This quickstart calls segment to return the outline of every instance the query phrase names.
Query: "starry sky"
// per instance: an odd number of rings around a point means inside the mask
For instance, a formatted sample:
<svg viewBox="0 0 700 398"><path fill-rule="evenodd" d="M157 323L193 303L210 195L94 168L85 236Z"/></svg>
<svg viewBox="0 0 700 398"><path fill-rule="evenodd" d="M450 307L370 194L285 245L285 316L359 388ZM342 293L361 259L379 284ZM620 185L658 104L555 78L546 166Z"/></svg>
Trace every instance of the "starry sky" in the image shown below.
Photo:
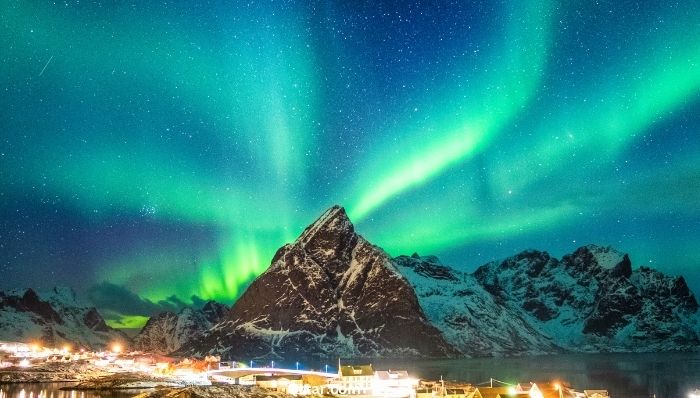
<svg viewBox="0 0 700 398"><path fill-rule="evenodd" d="M0 8L0 288L71 286L91 299L115 327L139 327L150 314L214 299L230 303L268 266L274 252L334 203L345 206L359 233L392 254L436 254L446 263L467 271L487 262L533 247L560 256L588 243L612 246L629 253L635 266L649 265L671 274L685 276L696 293L700 289L700 3L692 1L309 1L6 1Z"/></svg>

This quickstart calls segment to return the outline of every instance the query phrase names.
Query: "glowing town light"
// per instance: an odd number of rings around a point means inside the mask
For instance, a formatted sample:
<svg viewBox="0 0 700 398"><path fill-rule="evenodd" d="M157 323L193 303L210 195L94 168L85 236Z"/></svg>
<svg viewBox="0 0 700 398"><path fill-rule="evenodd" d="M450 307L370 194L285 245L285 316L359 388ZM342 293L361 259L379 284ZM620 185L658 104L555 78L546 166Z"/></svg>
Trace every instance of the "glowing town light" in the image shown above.
<svg viewBox="0 0 700 398"><path fill-rule="evenodd" d="M530 398L544 398L543 394L540 391L533 388L534 389L531 389L529 394Z"/></svg>
<svg viewBox="0 0 700 398"><path fill-rule="evenodd" d="M30 361L28 359L24 358L19 362L19 366L25 368L30 367L31 365Z"/></svg>
<svg viewBox="0 0 700 398"><path fill-rule="evenodd" d="M696 389L688 394L688 398L700 398L700 389Z"/></svg>
<svg viewBox="0 0 700 398"><path fill-rule="evenodd" d="M112 346L112 352L116 354L118 354L122 351L122 347L121 344L117 343L114 343Z"/></svg>
<svg viewBox="0 0 700 398"><path fill-rule="evenodd" d="M562 398L563 396L563 389L561 384L557 382L555 384L554 382L554 387L559 393L559 397Z"/></svg>
<svg viewBox="0 0 700 398"><path fill-rule="evenodd" d="M298 393L298 389L294 384L290 384L287 388L287 393L291 395L297 395Z"/></svg>

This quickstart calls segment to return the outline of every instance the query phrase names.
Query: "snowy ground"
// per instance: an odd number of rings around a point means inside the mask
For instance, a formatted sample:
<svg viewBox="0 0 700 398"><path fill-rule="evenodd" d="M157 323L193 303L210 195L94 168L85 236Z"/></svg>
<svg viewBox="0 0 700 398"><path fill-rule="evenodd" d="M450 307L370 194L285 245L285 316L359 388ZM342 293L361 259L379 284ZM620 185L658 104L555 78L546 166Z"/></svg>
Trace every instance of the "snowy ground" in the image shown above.
<svg viewBox="0 0 700 398"><path fill-rule="evenodd" d="M88 380L111 375L112 373L88 363L72 362L68 363L47 363L29 368L15 367L4 368L0 370L0 384L17 383L31 383L81 381Z"/></svg>
<svg viewBox="0 0 700 398"><path fill-rule="evenodd" d="M163 377L153 377L155 376L139 373L117 373L98 377L88 380L83 381L76 385L64 388L70 390L103 390L126 389L140 389L170 387L183 387L186 385L181 381L175 380L171 378Z"/></svg>
<svg viewBox="0 0 700 398"><path fill-rule="evenodd" d="M0 384L29 383L74 382L79 382L74 386L70 386L70 390L102 390L125 389L140 389L162 387L182 387L186 384L181 380L165 377L158 377L148 374L132 372L127 373L123 372L115 373L88 363L48 363L29 368L11 367L0 370Z"/></svg>
<svg viewBox="0 0 700 398"><path fill-rule="evenodd" d="M160 389L143 393L134 398L293 398L289 394L268 390L257 387L252 387L233 385L228 385L224 386L195 386L180 388L168 388Z"/></svg>

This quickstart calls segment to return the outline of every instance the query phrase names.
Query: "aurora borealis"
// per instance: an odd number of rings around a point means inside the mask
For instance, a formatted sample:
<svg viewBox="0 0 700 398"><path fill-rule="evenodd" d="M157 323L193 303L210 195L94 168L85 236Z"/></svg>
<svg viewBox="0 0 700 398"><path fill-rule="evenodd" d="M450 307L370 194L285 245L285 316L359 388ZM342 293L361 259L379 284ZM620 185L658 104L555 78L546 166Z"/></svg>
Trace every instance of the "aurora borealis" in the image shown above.
<svg viewBox="0 0 700 398"><path fill-rule="evenodd" d="M468 270L527 248L546 250L558 256L590 242L628 251L635 265L651 265L665 272L684 275L697 293L700 285L700 3L659 1L501 2L287 2L281 1L137 2L123 3L7 1L2 4L1 21L0 262L0 288L70 286L90 296L114 326L136 326L153 312L214 299L231 303L252 279L265 270L277 248L292 240L329 205L344 204L359 233L392 254L436 254L446 263Z"/></svg>

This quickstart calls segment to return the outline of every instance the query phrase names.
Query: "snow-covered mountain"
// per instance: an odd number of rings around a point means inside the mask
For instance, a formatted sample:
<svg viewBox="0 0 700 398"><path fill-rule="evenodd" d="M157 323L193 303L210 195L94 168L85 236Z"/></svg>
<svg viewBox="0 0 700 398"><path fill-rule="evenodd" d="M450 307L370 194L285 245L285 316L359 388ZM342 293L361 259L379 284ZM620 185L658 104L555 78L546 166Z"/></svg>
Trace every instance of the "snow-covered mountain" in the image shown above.
<svg viewBox="0 0 700 398"><path fill-rule="evenodd" d="M513 309L486 291L472 275L459 272L441 264L435 256L420 257L416 253L412 256L400 256L393 259L400 271L410 282L429 321L439 329L447 341L463 355L480 356L553 353L560 351L553 339L532 326L521 311Z"/></svg>
<svg viewBox="0 0 700 398"><path fill-rule="evenodd" d="M609 247L589 246L582 247L558 261L545 252L527 251L501 261L487 264L477 269L473 275L495 299L514 311L518 311L534 329L551 338L562 348L573 351L655 351L696 349L700 344L700 326L697 301L682 277L669 277L646 266L633 270L629 256Z"/></svg>
<svg viewBox="0 0 700 398"><path fill-rule="evenodd" d="M229 309L227 306L210 300L200 309L184 308L177 314L173 312L164 312L150 318L138 335L133 338L133 349L162 354L166 354L176 351L184 344L196 338L222 320Z"/></svg>
<svg viewBox="0 0 700 398"><path fill-rule="evenodd" d="M104 349L111 343L118 342L125 344L128 340L127 336L120 332L109 327L95 308L77 298L75 292L68 288L55 288L49 291L38 293L31 289L0 292L0 340L11 341L37 341L48 347L60 347L65 344L70 344L73 348Z"/></svg>
<svg viewBox="0 0 700 398"><path fill-rule="evenodd" d="M258 277L234 305L225 320L204 334L202 338L182 348L184 353L220 353L227 357L281 357L321 355L401 357L416 356L448 356L456 353L435 327L428 322L408 281L399 273L387 254L358 235L343 209L336 206L327 211L304 231L294 243L283 246L275 255L268 270Z"/></svg>
<svg viewBox="0 0 700 398"><path fill-rule="evenodd" d="M320 356L364 357L387 356L399 357L498 356L569 352L693 350L700 346L700 313L696 299L682 277L670 277L646 267L633 268L629 256L608 247L584 246L558 260L545 252L526 251L503 260L483 265L470 274L442 265L436 257L404 256L393 258L355 233L353 226L342 208L335 205L304 231L296 241L279 249L268 270L255 280L222 321L193 340L179 339L181 354L219 353L232 358ZM178 320L171 313L163 324L171 325Z"/></svg>

